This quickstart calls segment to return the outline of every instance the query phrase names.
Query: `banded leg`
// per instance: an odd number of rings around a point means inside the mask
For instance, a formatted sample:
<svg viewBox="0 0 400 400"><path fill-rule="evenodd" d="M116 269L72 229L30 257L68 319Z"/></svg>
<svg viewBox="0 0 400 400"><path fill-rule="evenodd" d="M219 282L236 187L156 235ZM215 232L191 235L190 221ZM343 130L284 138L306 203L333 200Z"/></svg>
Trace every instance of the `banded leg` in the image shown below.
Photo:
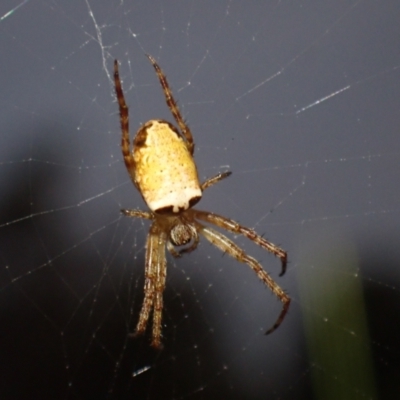
<svg viewBox="0 0 400 400"><path fill-rule="evenodd" d="M196 210L192 210L194 211L195 218L208 222L233 233L239 234L243 235L261 247L278 257L281 261L282 270L279 276L282 276L286 272L287 260L287 253L282 249L259 235L253 230L246 227L242 226L238 223L232 220L213 213Z"/></svg>
<svg viewBox="0 0 400 400"><path fill-rule="evenodd" d="M171 90L169 86L165 75L155 60L151 55L146 54L146 55L152 64L156 72L165 95L166 102L172 114L182 133L186 140L187 146L191 155L194 151L194 143L192 135L189 127L185 123L181 115L178 107Z"/></svg>
<svg viewBox="0 0 400 400"><path fill-rule="evenodd" d="M199 223L196 223L197 228L201 234L213 244L225 253L235 258L240 262L246 263L257 275L260 280L276 295L283 305L282 310L273 326L268 331L267 329L266 334L269 334L278 328L284 319L288 311L291 299L270 276L254 258L248 255L238 246L231 240L219 232L209 227L205 227Z"/></svg>
<svg viewBox="0 0 400 400"><path fill-rule="evenodd" d="M206 181L201 184L201 190L203 191L209 187L213 185L223 179L231 175L233 173L229 171L225 172L219 173L217 175L210 178L206 179Z"/></svg>
<svg viewBox="0 0 400 400"><path fill-rule="evenodd" d="M148 219L150 220L154 219L153 214L150 212L143 211L134 209L121 209L121 213L125 215L126 216L136 218Z"/></svg>
<svg viewBox="0 0 400 400"><path fill-rule="evenodd" d="M163 298L163 293L165 288L166 276L166 263L165 250L166 234L162 233L159 237L157 248L158 257L156 267L155 269L156 273L155 288L154 286L155 296L153 314L153 321L152 340L151 345L156 348L161 348L162 346L161 342L162 320Z"/></svg>
<svg viewBox="0 0 400 400"><path fill-rule="evenodd" d="M132 155L130 147L129 128L129 111L125 100L119 75L118 61L114 59L114 80L116 96L119 104L120 122L122 134L121 141L121 146L122 152L124 159L125 164L132 179L134 178L134 172L135 164L134 159Z"/></svg>
<svg viewBox="0 0 400 400"><path fill-rule="evenodd" d="M153 307L155 294L155 288L157 276L157 265L159 252L158 251L158 230L155 224L153 224L150 229L147 240L146 246L145 269L144 298L134 336L142 334L145 332L150 313Z"/></svg>

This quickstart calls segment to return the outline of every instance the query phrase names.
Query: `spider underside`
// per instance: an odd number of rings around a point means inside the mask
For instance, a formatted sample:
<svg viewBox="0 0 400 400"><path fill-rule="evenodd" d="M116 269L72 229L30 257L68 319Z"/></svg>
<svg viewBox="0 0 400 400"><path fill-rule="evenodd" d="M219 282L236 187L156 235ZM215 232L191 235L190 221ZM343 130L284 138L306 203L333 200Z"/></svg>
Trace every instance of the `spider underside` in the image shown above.
<svg viewBox="0 0 400 400"><path fill-rule="evenodd" d="M134 139L132 151L130 147L128 108L126 104L119 75L118 61L114 60L114 79L116 95L118 101L122 136L121 146L125 164L133 182L149 207L151 211L144 211L133 209L120 211L126 216L152 220L147 238L145 264L144 299L134 335L144 334L152 310L153 312L152 347L161 348L163 296L166 278L166 263L165 246L174 257L196 250L200 234L225 253L248 265L257 275L260 280L274 293L283 304L282 309L275 323L265 334L271 333L280 326L289 308L290 298L261 266L259 262L249 255L224 234L202 223L211 224L235 234L241 234L281 259L282 270L280 276L286 272L287 256L285 251L259 235L254 230L245 227L232 220L213 213L192 208L200 199L203 191L231 174L230 172L220 173L200 184L198 180L196 167L193 159L194 143L191 131L182 118L164 74L152 56L147 55L157 74L165 96L166 102L180 130L164 120L151 120L140 127ZM189 246L177 250L184 245Z"/></svg>

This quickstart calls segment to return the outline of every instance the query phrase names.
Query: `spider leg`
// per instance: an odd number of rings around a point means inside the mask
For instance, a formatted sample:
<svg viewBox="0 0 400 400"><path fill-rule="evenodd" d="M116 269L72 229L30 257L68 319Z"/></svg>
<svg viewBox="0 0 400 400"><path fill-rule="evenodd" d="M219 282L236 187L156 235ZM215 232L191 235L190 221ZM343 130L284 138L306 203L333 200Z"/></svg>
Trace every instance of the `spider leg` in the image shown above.
<svg viewBox="0 0 400 400"><path fill-rule="evenodd" d="M145 332L150 313L154 305L153 326L153 334L152 345L155 347L160 347L161 343L160 339L161 333L161 325L162 297L160 302L160 296L162 296L159 289L164 287L160 283L160 271L164 271L164 282L165 280L165 256L162 256L160 249L165 243L165 235L159 233L159 228L156 223L153 223L150 229L147 240L146 247L145 272L144 294L144 298L134 336L142 334ZM159 325L157 329L154 328L157 324Z"/></svg>
<svg viewBox="0 0 400 400"><path fill-rule="evenodd" d="M160 232L157 247L157 258L156 273L155 286L154 288L155 294L153 316L153 323L152 340L151 345L155 348L162 348L161 339L161 324L162 320L163 298L163 293L165 288L166 276L166 263L165 250L166 234Z"/></svg>
<svg viewBox="0 0 400 400"><path fill-rule="evenodd" d="M166 102L172 114L182 133L186 140L188 150L192 155L194 151L194 143L192 135L189 127L185 123L180 113L179 109L175 100L174 100L172 92L169 86L165 75L155 60L151 55L146 54L146 55L152 64L156 72L165 95Z"/></svg>
<svg viewBox="0 0 400 400"><path fill-rule="evenodd" d="M136 329L134 336L139 335L144 333L148 322L151 310L153 309L153 321L152 340L151 345L156 348L161 348L161 330L163 299L162 297L165 286L166 274L166 264L165 251L166 235L159 227L156 221L151 227L148 236L146 246L145 276L144 293L144 298ZM147 212L139 210L132 210L122 209L121 212L126 216L153 220L154 216L151 212Z"/></svg>
<svg viewBox="0 0 400 400"><path fill-rule="evenodd" d="M279 286L262 267L259 262L252 257L248 255L238 246L231 240L219 232L211 228L203 226L199 223L196 223L196 227L201 234L214 245L224 252L235 258L240 262L246 263L257 275L260 280L274 293L283 304L282 310L275 323L270 329L265 332L269 334L278 328L284 319L288 311L290 303L290 298Z"/></svg>
<svg viewBox="0 0 400 400"><path fill-rule="evenodd" d="M120 122L122 134L121 143L122 154L123 154L125 164L132 179L134 179L134 174L135 164L134 159L130 150L129 127L129 111L127 106L125 100L120 79L119 72L118 61L114 59L114 80L116 96L119 104Z"/></svg>
<svg viewBox="0 0 400 400"><path fill-rule="evenodd" d="M121 209L120 212L126 216L135 218L150 219L150 220L154 219L154 217L152 213L134 209Z"/></svg>
<svg viewBox="0 0 400 400"><path fill-rule="evenodd" d="M203 191L209 187L213 185L223 179L231 175L233 173L229 171L226 172L218 173L216 176L206 179L206 181L201 184L201 190Z"/></svg>
<svg viewBox="0 0 400 400"><path fill-rule="evenodd" d="M286 272L287 260L287 253L282 249L267 240L259 235L253 230L242 226L238 223L232 220L213 213L196 210L192 210L194 211L195 218L208 222L233 233L239 234L243 235L264 249L270 252L281 259L282 270L279 276L281 276Z"/></svg>

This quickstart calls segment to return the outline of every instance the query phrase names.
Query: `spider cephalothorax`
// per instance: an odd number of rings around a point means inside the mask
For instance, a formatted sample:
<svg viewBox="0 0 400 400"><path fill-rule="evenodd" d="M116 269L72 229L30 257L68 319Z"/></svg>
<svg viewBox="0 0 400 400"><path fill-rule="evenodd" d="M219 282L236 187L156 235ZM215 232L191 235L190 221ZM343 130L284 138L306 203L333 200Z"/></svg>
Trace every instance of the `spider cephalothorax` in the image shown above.
<svg viewBox="0 0 400 400"><path fill-rule="evenodd" d="M188 244L192 240L196 241L198 237L197 231L194 225L179 221L171 227L169 238L171 242L174 246L180 246Z"/></svg>
<svg viewBox="0 0 400 400"><path fill-rule="evenodd" d="M148 55L162 86L167 104L180 130L165 120L150 120L140 127L133 141L133 149L130 148L128 108L126 104L119 76L118 61L114 61L114 77L116 94L119 105L122 139L121 147L126 167L132 180L151 211L129 210L122 210L123 214L131 217L148 219L152 221L147 240L145 267L144 299L135 334L144 333L152 309L153 316L152 345L157 348L161 347L161 328L163 301L162 297L165 286L166 274L165 246L175 258L193 250L198 246L200 233L220 250L249 265L257 275L283 303L282 311L274 324L266 333L270 333L280 326L289 308L290 299L255 259L247 254L230 239L216 230L202 223L211 224L235 234L241 234L281 259L282 268L281 275L286 271L287 253L250 229L242 226L234 221L210 212L197 210L192 208L201 198L204 190L230 175L230 172L220 173L200 184L196 166L193 158L194 144L191 132L181 116L165 76L153 57ZM181 247L178 251L175 247Z"/></svg>

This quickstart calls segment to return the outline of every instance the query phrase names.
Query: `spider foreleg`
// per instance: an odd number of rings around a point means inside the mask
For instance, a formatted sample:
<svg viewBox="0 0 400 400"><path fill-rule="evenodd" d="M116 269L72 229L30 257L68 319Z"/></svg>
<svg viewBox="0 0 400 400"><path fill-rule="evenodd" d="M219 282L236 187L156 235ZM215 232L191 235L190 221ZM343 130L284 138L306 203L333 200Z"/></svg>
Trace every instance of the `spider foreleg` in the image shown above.
<svg viewBox="0 0 400 400"><path fill-rule="evenodd" d="M183 135L186 140L188 150L192 155L194 151L194 143L192 134L189 127L187 126L182 117L176 102L174 98L165 75L155 60L151 55L146 54L146 55L152 64L156 72L165 95L166 102L171 112Z"/></svg>
<svg viewBox="0 0 400 400"><path fill-rule="evenodd" d="M125 99L123 92L120 78L119 73L118 61L114 59L114 82L116 95L119 106L120 122L122 134L121 141L121 146L122 152L124 159L125 164L133 180L134 175L134 171L135 165L134 159L130 149L129 128L129 111Z"/></svg>
<svg viewBox="0 0 400 400"><path fill-rule="evenodd" d="M206 179L206 181L201 184L201 190L204 191L204 190L232 174L232 172L228 171L226 172L218 173L216 176Z"/></svg>
<svg viewBox="0 0 400 400"><path fill-rule="evenodd" d="M280 326L286 315L290 304L290 298L270 276L262 267L259 262L252 257L248 255L238 246L231 240L219 232L211 228L202 225L198 222L197 227L200 233L214 245L224 252L235 258L240 262L246 263L257 275L260 280L274 293L283 304L281 312L273 326L265 334L270 334Z"/></svg>

